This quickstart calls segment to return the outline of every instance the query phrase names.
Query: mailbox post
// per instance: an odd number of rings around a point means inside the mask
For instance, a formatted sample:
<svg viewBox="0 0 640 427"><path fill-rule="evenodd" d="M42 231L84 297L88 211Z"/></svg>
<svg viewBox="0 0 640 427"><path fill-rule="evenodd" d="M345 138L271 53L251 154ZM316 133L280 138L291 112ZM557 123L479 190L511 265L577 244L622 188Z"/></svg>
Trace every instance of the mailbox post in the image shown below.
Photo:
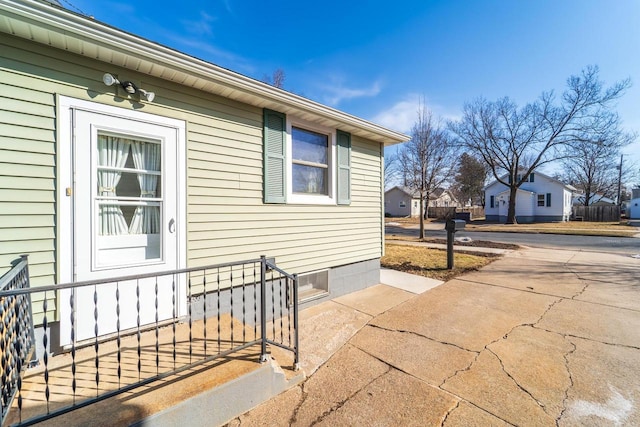
<svg viewBox="0 0 640 427"><path fill-rule="evenodd" d="M453 269L454 265L453 247L454 237L456 232L465 228L466 222L463 220L448 219L445 225L445 228L447 232L447 269Z"/></svg>

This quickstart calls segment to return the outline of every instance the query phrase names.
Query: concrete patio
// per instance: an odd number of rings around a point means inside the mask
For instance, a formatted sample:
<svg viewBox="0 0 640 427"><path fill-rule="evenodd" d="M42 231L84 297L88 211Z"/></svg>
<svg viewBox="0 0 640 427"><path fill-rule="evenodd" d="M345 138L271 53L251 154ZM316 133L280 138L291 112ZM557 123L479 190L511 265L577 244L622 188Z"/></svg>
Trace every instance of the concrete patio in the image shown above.
<svg viewBox="0 0 640 427"><path fill-rule="evenodd" d="M308 380L228 423L232 426L386 425L447 426L522 425L556 426L595 425L640 425L640 260L629 257L591 252L526 249L510 253L480 271L468 274L429 290L414 289L415 293L384 284L301 311L301 355Z"/></svg>

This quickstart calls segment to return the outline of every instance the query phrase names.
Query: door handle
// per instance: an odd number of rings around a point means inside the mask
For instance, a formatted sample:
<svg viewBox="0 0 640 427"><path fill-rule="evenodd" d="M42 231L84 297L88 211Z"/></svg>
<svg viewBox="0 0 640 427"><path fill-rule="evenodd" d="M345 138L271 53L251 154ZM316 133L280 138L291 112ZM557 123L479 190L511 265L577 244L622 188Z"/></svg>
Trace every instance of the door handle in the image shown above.
<svg viewBox="0 0 640 427"><path fill-rule="evenodd" d="M168 228L169 232L173 234L175 231L175 221L173 218L169 221Z"/></svg>

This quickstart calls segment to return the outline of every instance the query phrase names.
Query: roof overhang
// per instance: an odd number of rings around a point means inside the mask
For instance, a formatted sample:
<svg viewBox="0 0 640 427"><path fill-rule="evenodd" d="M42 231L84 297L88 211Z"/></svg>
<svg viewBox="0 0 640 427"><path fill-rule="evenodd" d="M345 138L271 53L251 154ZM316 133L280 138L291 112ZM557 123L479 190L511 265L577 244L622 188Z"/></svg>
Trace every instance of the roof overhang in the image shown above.
<svg viewBox="0 0 640 427"><path fill-rule="evenodd" d="M408 136L338 110L245 76L129 33L55 5L35 0L3 0L0 4L0 32L9 34L137 72L262 108L267 108L294 115L302 119L329 127L337 127L354 135L387 145L391 145L410 140Z"/></svg>

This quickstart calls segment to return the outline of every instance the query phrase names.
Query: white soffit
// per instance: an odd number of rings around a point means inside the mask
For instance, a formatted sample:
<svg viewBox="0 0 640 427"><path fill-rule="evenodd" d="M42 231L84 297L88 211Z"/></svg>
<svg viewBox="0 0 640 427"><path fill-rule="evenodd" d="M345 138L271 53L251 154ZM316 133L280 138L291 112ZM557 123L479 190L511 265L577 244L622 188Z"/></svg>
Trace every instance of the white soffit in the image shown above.
<svg viewBox="0 0 640 427"><path fill-rule="evenodd" d="M155 43L59 7L35 0L0 0L0 31L9 34L124 68L232 99L261 108L269 108L327 126L336 127L361 137L389 145L407 141L408 136L302 97L277 88L161 45Z"/></svg>

